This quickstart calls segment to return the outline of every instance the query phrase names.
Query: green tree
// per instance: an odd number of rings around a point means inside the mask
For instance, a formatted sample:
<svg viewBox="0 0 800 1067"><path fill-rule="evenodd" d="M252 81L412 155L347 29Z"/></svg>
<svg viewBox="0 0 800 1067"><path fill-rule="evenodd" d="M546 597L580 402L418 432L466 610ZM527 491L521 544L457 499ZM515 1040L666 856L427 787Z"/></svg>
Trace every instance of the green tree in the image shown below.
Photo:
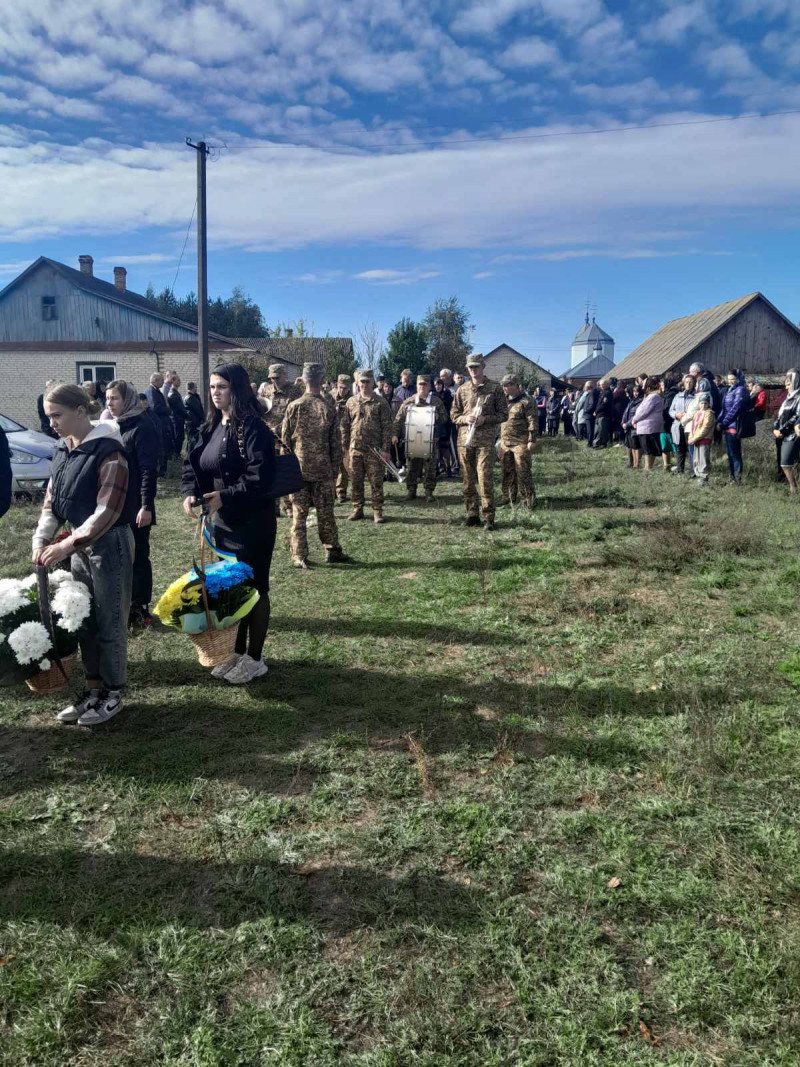
<svg viewBox="0 0 800 1067"><path fill-rule="evenodd" d="M228 298L216 297L208 301L208 327L211 332L230 337L264 337L269 336L260 308L240 286L236 286ZM157 294L151 282L146 289L146 297L162 313L192 324L197 325L197 296L192 290L182 298L178 299L168 286Z"/></svg>
<svg viewBox="0 0 800 1067"><path fill-rule="evenodd" d="M378 370L396 384L400 381L400 372L407 367L414 374L429 372L430 362L427 352L427 340L423 326L404 316L388 333L386 350L381 356L378 363Z"/></svg>
<svg viewBox="0 0 800 1067"><path fill-rule="evenodd" d="M428 308L422 324L428 347L428 354L433 368L439 370L443 365L453 369L463 369L466 358L470 351L469 328L470 316L456 296L445 299L438 299Z"/></svg>

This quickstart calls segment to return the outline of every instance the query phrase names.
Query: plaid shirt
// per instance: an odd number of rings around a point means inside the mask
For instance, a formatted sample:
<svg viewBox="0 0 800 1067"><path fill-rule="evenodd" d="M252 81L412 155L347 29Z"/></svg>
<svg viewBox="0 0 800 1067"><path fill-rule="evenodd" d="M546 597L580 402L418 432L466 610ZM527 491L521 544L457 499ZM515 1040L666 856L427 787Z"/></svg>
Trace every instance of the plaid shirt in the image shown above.
<svg viewBox="0 0 800 1067"><path fill-rule="evenodd" d="M125 506L129 481L128 462L122 453L116 452L109 455L98 467L97 500L95 511L62 543L73 552L98 540L116 524ZM33 537L33 549L38 550L51 543L57 533L61 523L52 510L51 489L48 484L40 518Z"/></svg>

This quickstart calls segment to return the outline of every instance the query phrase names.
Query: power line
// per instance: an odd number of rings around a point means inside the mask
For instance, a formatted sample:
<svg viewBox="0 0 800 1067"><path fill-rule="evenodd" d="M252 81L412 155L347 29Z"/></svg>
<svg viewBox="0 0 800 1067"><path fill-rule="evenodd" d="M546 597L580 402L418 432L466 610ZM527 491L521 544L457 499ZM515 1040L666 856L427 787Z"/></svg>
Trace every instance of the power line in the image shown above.
<svg viewBox="0 0 800 1067"><path fill-rule="evenodd" d="M448 147L464 144L482 142L531 141L535 140L604 135L628 132L733 122L748 119L765 119L800 114L800 108L776 112L755 112L701 119L579 130L532 134L489 135L449 139L445 138L365 145L354 144L341 146L355 149L362 148L402 148L444 145ZM295 147L297 142L285 141L274 141L270 143L276 147ZM303 142L309 147L323 148L328 146L311 142Z"/></svg>

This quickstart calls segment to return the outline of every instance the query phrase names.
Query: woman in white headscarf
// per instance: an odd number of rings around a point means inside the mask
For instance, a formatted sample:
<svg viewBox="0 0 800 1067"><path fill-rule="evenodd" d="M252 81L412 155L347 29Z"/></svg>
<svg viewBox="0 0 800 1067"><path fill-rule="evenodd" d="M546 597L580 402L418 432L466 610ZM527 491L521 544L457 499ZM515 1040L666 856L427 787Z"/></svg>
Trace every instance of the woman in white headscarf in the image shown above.
<svg viewBox="0 0 800 1067"><path fill-rule="evenodd" d="M780 408L774 423L773 433L775 438L779 465L789 485L790 494L798 493L798 483L795 467L800 457L800 370L793 368L787 372L785 383L787 395Z"/></svg>
<svg viewBox="0 0 800 1067"><path fill-rule="evenodd" d="M150 559L150 531L155 522L154 502L156 494L160 443L158 433L149 419L142 418L143 410L138 392L132 383L119 379L110 382L106 390L106 406L117 423L128 456L129 470L129 495L133 495L137 508L136 517L131 527L134 540L134 554L129 625L142 628L152 624L149 606L152 595L152 569Z"/></svg>

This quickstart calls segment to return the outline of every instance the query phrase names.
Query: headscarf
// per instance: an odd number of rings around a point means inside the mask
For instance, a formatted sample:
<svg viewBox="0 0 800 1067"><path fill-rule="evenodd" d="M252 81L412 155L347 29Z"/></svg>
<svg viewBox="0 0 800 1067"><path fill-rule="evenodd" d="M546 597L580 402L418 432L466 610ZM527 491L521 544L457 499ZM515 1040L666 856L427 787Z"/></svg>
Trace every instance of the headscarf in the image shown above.
<svg viewBox="0 0 800 1067"><path fill-rule="evenodd" d="M121 396L123 403L123 409L120 415L115 418L119 419L133 417L141 415L143 410L137 389L132 383L118 380L116 382L110 383L109 387L113 387Z"/></svg>

